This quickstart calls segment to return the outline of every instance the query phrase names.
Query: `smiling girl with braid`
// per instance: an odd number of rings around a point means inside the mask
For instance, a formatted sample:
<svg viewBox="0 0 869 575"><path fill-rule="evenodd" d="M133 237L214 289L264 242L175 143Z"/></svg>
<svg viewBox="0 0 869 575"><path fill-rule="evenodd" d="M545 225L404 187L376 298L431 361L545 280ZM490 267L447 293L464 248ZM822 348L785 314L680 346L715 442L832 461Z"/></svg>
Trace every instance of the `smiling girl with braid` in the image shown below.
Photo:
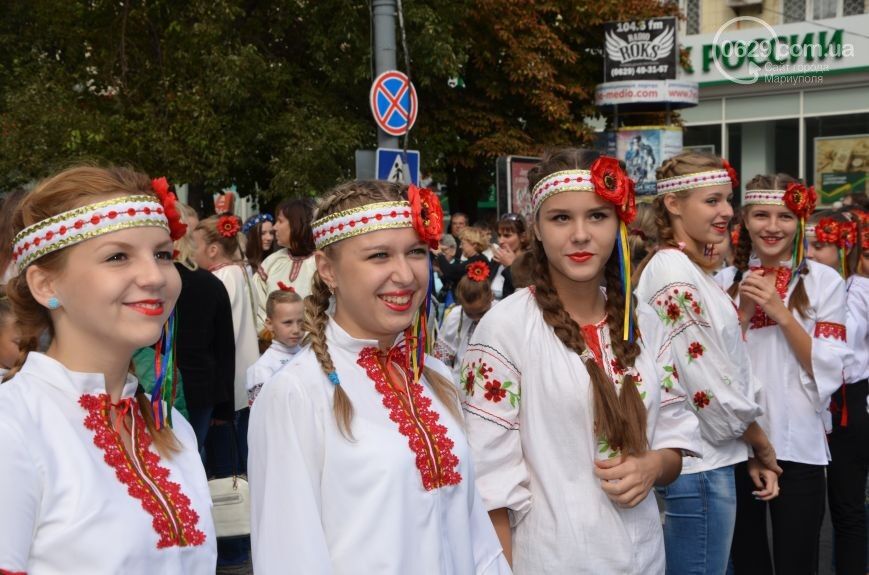
<svg viewBox="0 0 869 575"><path fill-rule="evenodd" d="M249 437L254 570L261 575L276 573L418 575L503 575L510 571L474 485L474 472L462 426L458 398L447 367L424 353L430 278L429 248L437 245L442 226L442 211L434 192L390 183L360 181L340 185L322 198L314 225L316 272L306 304L305 328L308 346L264 385L253 407Z"/></svg>
<svg viewBox="0 0 869 575"><path fill-rule="evenodd" d="M478 324L463 361L461 381L465 394L466 425L478 472L477 484L515 573L616 573L651 574L664 572L663 536L652 486L672 482L679 474L683 450L697 450L697 420L685 406L676 381L667 396L659 389L669 357L658 362L636 332L630 293L630 266L626 226L635 216L633 185L616 160L582 149L566 149L547 157L529 172L534 220L534 284L497 304ZM642 340L655 340L650 332Z"/></svg>

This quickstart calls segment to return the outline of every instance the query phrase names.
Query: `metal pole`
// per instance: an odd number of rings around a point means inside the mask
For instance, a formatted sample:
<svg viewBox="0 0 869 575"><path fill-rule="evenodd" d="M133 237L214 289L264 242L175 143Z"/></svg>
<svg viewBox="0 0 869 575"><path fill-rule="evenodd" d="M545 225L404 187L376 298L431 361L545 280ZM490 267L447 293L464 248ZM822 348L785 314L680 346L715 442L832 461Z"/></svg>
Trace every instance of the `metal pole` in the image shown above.
<svg viewBox="0 0 869 575"><path fill-rule="evenodd" d="M384 72L397 69L397 54L395 29L396 21L396 0L372 0L372 9L374 25L374 50L375 76L378 76ZM378 128L378 148L399 148L399 137L390 136Z"/></svg>

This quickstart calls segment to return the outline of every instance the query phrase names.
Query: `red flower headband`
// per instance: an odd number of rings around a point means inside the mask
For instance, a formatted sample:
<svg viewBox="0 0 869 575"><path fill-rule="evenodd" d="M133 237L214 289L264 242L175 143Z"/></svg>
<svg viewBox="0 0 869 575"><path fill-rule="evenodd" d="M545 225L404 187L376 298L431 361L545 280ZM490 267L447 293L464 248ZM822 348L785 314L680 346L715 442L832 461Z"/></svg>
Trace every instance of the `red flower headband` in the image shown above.
<svg viewBox="0 0 869 575"><path fill-rule="evenodd" d="M783 198L785 205L799 218L804 220L813 212L817 201L817 195L813 186L807 187L801 183L790 183L787 187Z"/></svg>
<svg viewBox="0 0 869 575"><path fill-rule="evenodd" d="M483 260L470 263L467 267L466 274L468 278L475 282L481 282L487 279L490 274L489 266Z"/></svg>
<svg viewBox="0 0 869 575"><path fill-rule="evenodd" d="M432 249L437 249L441 237L443 233L443 211L438 197L432 190L411 184L407 192L408 200L411 206L413 226L420 239Z"/></svg>
<svg viewBox="0 0 869 575"><path fill-rule="evenodd" d="M739 188L739 182L738 175L735 169L731 165L727 159L722 159L722 163L723 169L727 172L730 179L733 188Z"/></svg>
<svg viewBox="0 0 869 575"><path fill-rule="evenodd" d="M615 205L618 217L626 224L630 224L635 219L637 212L634 188L634 183L628 176L614 157L600 156L591 167L591 178L595 193L603 199Z"/></svg>
<svg viewBox="0 0 869 575"><path fill-rule="evenodd" d="M163 208L169 224L170 234L171 240L176 241L185 235L187 229L187 225L181 221L181 216L176 206L177 200L176 195L169 190L169 183L165 177L161 177L152 180L151 184L154 192L157 196Z"/></svg>
<svg viewBox="0 0 869 575"><path fill-rule="evenodd" d="M223 215L219 217L217 225L217 230L220 235L225 238L234 238L241 228L241 225L238 218L233 215Z"/></svg>

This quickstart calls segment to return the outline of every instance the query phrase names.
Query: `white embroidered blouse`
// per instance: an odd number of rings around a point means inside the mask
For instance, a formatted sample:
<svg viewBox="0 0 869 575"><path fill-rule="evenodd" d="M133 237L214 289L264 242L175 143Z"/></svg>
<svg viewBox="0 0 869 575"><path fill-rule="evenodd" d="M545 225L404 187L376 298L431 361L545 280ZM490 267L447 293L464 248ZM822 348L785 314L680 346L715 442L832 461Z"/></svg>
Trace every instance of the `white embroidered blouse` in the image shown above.
<svg viewBox="0 0 869 575"><path fill-rule="evenodd" d="M698 415L703 442L702 459L686 458L683 462L683 474L712 470L746 461L749 455L749 447L740 437L762 413L757 384L752 372L735 304L710 274L706 273L678 249L662 249L655 254L644 269L635 292L636 297L650 306L656 314L639 320L641 332L652 329L650 323L655 323L666 333L655 353L668 353L673 357L672 371L689 394L690 404Z"/></svg>
<svg viewBox="0 0 869 575"><path fill-rule="evenodd" d="M269 294L277 290L293 290L303 298L310 295L313 276L316 270L314 256L303 258L292 257L286 248L281 248L263 261L257 273L253 275L254 289L258 303L258 307L256 315L256 328L258 332L262 331L266 317L265 305Z"/></svg>
<svg viewBox="0 0 869 575"><path fill-rule="evenodd" d="M134 454L125 449L109 413L110 400L101 374L69 372L62 364L42 354L31 351L22 369L8 382L0 385L0 459L3 463L0 490L0 572L73 575L78 574L154 573L212 575L216 566L216 543L209 490L192 428L178 412L173 412L174 433L182 448L170 458L159 456L134 401L137 379L129 375L120 402L131 404Z"/></svg>
<svg viewBox="0 0 869 575"><path fill-rule="evenodd" d="M295 355L301 350L300 346L289 347L274 339L270 346L256 362L247 369L247 386L248 402L251 407L263 385L279 370L285 365L290 362Z"/></svg>
<svg viewBox="0 0 869 575"><path fill-rule="evenodd" d="M308 346L264 385L252 409L249 432L249 471L252 505L252 537L254 569L258 575L293 573L349 575L363 574L394 575L502 575L510 572L494 529L474 487L474 472L461 424L434 395L426 381L411 386L409 395L392 387L385 377L376 341L355 339L330 319L325 338L342 387L353 404L352 441L341 435L333 410L334 386L326 376ZM394 346L389 363L407 376L403 369L403 348ZM449 371L437 360L428 356L426 365L448 379Z"/></svg>
<svg viewBox="0 0 869 575"><path fill-rule="evenodd" d="M615 450L595 434L591 382L580 356L565 346L545 321L531 290L524 288L505 299L485 315L477 327L463 362L461 380L465 395L466 426L477 469L477 484L487 510L507 508L512 528L513 568L516 574L559 573L586 574L621 573L643 575L665 572L663 533L654 493L650 492L641 503L632 509L621 508L608 498L594 473L594 460L615 456ZM669 448L692 451L700 449L697 419L685 406L685 395L666 367L672 363L667 355L657 363L646 342L635 363L639 389L648 413L647 438L651 449ZM588 347L618 388L625 374L612 353L608 326L605 322L581 328Z"/></svg>

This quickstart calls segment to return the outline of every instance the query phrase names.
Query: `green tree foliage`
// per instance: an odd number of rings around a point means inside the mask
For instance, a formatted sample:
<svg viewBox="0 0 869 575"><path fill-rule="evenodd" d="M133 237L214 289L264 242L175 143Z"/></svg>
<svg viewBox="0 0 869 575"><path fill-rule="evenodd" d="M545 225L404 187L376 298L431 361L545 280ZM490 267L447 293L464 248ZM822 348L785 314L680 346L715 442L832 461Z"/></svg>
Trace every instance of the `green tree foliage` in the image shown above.
<svg viewBox="0 0 869 575"><path fill-rule="evenodd" d="M260 188L270 198L319 192L353 175L354 149L376 147L376 133L367 102L372 75L370 6L366 0L7 0L0 9L0 189L41 177L69 163L85 160L128 164L212 191L235 182L244 195ZM441 181L449 180L459 205L491 183L495 157L504 154L536 154L546 146L588 143L590 134L582 119L595 113L592 94L601 77L601 25L603 21L674 13L674 6L650 0L403 0L412 74L422 107L408 147L421 149L424 166ZM461 78L460 87L449 87L450 78Z"/></svg>

